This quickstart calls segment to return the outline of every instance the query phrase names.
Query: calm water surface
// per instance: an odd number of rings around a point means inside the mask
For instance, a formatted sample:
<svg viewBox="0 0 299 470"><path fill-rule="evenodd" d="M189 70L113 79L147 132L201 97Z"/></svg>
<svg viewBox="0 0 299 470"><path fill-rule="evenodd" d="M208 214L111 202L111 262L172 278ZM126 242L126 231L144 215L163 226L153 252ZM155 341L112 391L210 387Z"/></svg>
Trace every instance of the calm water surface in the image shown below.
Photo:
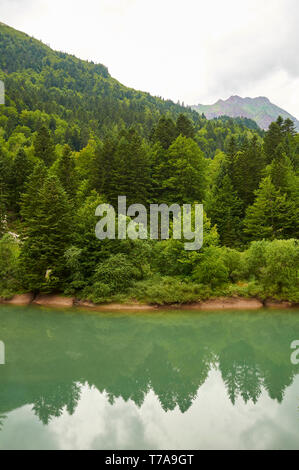
<svg viewBox="0 0 299 470"><path fill-rule="evenodd" d="M0 365L0 449L268 449L299 449L299 366L292 365L290 343L299 338L299 311L220 312L159 312L139 314L117 313L92 313L6 306L0 306L0 338L6 345L6 365Z"/></svg>

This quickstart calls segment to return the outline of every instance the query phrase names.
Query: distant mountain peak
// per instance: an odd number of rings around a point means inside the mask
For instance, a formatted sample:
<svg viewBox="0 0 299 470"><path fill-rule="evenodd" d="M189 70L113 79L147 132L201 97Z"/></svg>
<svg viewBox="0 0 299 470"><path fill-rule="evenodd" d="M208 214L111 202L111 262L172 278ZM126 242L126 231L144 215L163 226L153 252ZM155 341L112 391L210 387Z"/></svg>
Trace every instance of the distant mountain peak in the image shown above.
<svg viewBox="0 0 299 470"><path fill-rule="evenodd" d="M207 118L210 119L225 115L233 118L240 117L245 117L254 120L263 129L268 129L270 123L276 120L281 115L284 119L289 118L294 122L297 129L299 132L299 121L293 116L286 111L271 103L267 97L261 96L253 98L247 97L243 98L237 95L234 95L225 100L219 99L214 105L205 105L199 104L191 108L200 113L204 113Z"/></svg>

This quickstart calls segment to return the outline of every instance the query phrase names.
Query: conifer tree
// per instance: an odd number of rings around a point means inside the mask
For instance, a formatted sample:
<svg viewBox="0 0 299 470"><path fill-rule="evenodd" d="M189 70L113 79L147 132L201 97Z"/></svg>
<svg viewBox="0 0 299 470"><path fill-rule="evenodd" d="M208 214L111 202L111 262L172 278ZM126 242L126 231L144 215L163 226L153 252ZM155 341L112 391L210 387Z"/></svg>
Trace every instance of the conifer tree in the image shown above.
<svg viewBox="0 0 299 470"><path fill-rule="evenodd" d="M62 154L55 162L51 171L57 176L63 188L66 192L68 196L70 201L74 201L75 199L77 187L78 186L77 173L75 167L75 162L73 157L71 148L66 144L63 149Z"/></svg>
<svg viewBox="0 0 299 470"><path fill-rule="evenodd" d="M281 143L277 148L275 152L274 157L270 169L271 180L275 187L277 189L291 197L295 195L298 191L297 179L291 162L284 151L284 147Z"/></svg>
<svg viewBox="0 0 299 470"><path fill-rule="evenodd" d="M207 183L206 178L206 161L202 152L194 140L180 135L170 147L167 152L167 161L169 177L164 181L163 185L167 199L169 203L177 203L181 204L186 203L203 202L205 195L205 191Z"/></svg>
<svg viewBox="0 0 299 470"><path fill-rule="evenodd" d="M48 130L44 125L39 130L35 138L34 145L34 150L35 156L43 161L47 167L51 166L55 159L55 149L53 141L51 136Z"/></svg>
<svg viewBox="0 0 299 470"><path fill-rule="evenodd" d="M276 150L279 144L282 143L284 136L283 127L283 120L279 117L276 122L271 123L267 132L264 139L264 151L266 159L266 163L270 164L274 158Z"/></svg>
<svg viewBox="0 0 299 470"><path fill-rule="evenodd" d="M294 202L288 199L287 194L282 194L280 190L275 188L274 184L272 183L271 176L268 176L262 180L259 188L256 192L256 199L253 205L249 206L246 212L246 216L244 222L244 232L252 240L283 238L298 237L298 227L299 213L298 208Z"/></svg>
<svg viewBox="0 0 299 470"><path fill-rule="evenodd" d="M117 136L113 135L111 133L106 136L103 142L103 147L98 150L98 155L96 173L96 180L95 189L101 194L105 194L108 200L111 200L114 192L112 180L112 176L116 170L115 165L115 155L117 147L118 141Z"/></svg>
<svg viewBox="0 0 299 470"><path fill-rule="evenodd" d="M50 292L62 286L63 282L64 266L64 254L71 241L71 235L73 228L71 224L70 208L66 194L61 185L57 177L51 175L46 177L38 192L34 211L29 211L27 207L23 212L26 231L23 241L20 256L24 287L35 292L38 291ZM33 187L31 178L30 185L30 190Z"/></svg>
<svg viewBox="0 0 299 470"><path fill-rule="evenodd" d="M12 207L18 212L20 208L20 198L22 193L24 192L25 184L31 172L33 167L32 163L28 158L24 150L20 149L15 158L12 164L10 180L11 192L12 203Z"/></svg>
<svg viewBox="0 0 299 470"><path fill-rule="evenodd" d="M24 192L21 196L21 215L24 220L28 221L35 216L36 210L37 205L39 201L39 193L44 183L45 179L47 175L47 170L43 161L39 161L34 168L30 176L24 186Z"/></svg>
<svg viewBox="0 0 299 470"><path fill-rule="evenodd" d="M167 152L162 146L160 142L154 144L151 150L151 160L152 164L151 173L151 202L159 204L167 202L167 193L168 189L165 185L165 181L169 179L171 175L171 169L168 163L168 159Z"/></svg>
<svg viewBox="0 0 299 470"><path fill-rule="evenodd" d="M247 141L246 143L236 155L234 167L234 178L235 188L240 198L243 202L245 207L253 203L255 195L254 194L258 188L262 177L262 172L265 166L264 156L261 147L258 142L256 135L251 141Z"/></svg>
<svg viewBox="0 0 299 470"><path fill-rule="evenodd" d="M222 244L226 246L232 247L241 245L241 225L243 209L243 205L237 194L234 190L232 182L228 174L224 173L218 185L214 187L208 211L208 215L211 217L212 224L216 224L218 233Z"/></svg>
<svg viewBox="0 0 299 470"><path fill-rule="evenodd" d="M115 205L117 202L117 197L122 195L127 197L127 205L136 203L143 204L147 204L149 199L150 191L150 167L149 152L145 144L134 129L121 132L115 155L111 177L111 192L108 201Z"/></svg>
<svg viewBox="0 0 299 470"><path fill-rule="evenodd" d="M297 132L296 131L295 125L293 121L291 119L287 118L288 119L285 119L282 125L282 129L285 134L293 137L295 136Z"/></svg>
<svg viewBox="0 0 299 470"><path fill-rule="evenodd" d="M160 142L160 143L164 149L168 149L171 144L173 143L177 136L177 129L175 124L172 119L162 116L153 132L152 139L155 142Z"/></svg>
<svg viewBox="0 0 299 470"><path fill-rule="evenodd" d="M177 135L181 135L186 137L189 138L194 138L195 134L194 126L193 125L190 119L187 118L184 114L180 114L178 117L176 125L177 133Z"/></svg>

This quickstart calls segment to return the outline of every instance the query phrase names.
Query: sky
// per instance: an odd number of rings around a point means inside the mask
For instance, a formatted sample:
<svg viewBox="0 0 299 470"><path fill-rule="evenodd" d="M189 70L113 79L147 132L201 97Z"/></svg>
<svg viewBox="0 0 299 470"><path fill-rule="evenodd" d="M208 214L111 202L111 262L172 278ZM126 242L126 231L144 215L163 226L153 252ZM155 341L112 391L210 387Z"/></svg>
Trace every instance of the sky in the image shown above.
<svg viewBox="0 0 299 470"><path fill-rule="evenodd" d="M98 0L0 0L0 21L43 41L55 49L74 54L78 57L106 65L111 75L127 86L187 104L211 104L220 99L226 99L232 95L247 97L266 96L274 103L299 118L299 0Z"/></svg>

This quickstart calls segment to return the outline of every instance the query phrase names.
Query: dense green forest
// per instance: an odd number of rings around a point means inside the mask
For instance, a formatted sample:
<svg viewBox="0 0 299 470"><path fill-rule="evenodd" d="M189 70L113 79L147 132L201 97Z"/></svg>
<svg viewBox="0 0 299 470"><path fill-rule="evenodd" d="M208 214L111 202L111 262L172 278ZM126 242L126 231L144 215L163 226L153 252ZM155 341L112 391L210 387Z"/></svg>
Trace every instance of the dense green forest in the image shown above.
<svg viewBox="0 0 299 470"><path fill-rule="evenodd" d="M299 137L291 120L278 118L265 133L250 119L224 117L210 120L187 107L127 88L113 79L104 65L83 61L64 53L56 52L33 38L0 24L0 78L6 86L6 103L0 107L0 296L7 297L23 292L58 292L97 302L136 300L160 304L189 302L220 295L257 296L299 301L299 242ZM147 206L151 203L204 203L204 245L200 251L184 251L184 240L98 240L95 236L95 209L100 203L107 202L115 206L118 195L126 195L128 203L141 203Z"/></svg>

